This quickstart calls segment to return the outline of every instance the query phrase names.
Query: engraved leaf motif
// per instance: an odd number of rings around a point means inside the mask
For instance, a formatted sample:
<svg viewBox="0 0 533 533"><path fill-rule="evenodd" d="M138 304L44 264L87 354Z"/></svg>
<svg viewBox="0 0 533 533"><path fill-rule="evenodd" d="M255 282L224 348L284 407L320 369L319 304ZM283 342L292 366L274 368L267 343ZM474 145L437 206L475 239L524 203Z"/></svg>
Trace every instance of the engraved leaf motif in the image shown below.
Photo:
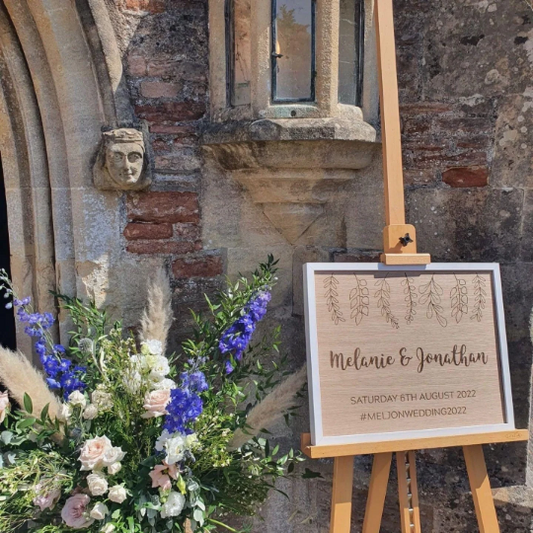
<svg viewBox="0 0 533 533"><path fill-rule="evenodd" d="M341 322L345 322L345 319L341 310L340 307L338 289L339 281L332 275L325 278L323 284L324 288L326 289L324 294L328 311L331 315L331 318L335 325L337 325Z"/></svg>
<svg viewBox="0 0 533 533"><path fill-rule="evenodd" d="M355 282L355 287L350 291L349 300L350 298L351 317L354 321L356 325L359 325L364 317L369 315L369 292L366 280L354 274Z"/></svg>
<svg viewBox="0 0 533 533"><path fill-rule="evenodd" d="M418 297L414 283L414 279L405 274L405 279L401 283L404 288L403 293L404 291L405 296L404 300L406 303L406 312L405 319L408 325L412 323L416 314L417 299Z"/></svg>
<svg viewBox="0 0 533 533"><path fill-rule="evenodd" d="M435 317L438 323L443 327L447 327L447 321L444 315L444 310L441 304L442 299L441 297L444 293L443 288L439 285L435 279L434 273L428 283L426 283L420 286L419 291L421 295L419 299L420 304L426 306L427 304L426 312L426 316L429 320Z"/></svg>
<svg viewBox="0 0 533 533"><path fill-rule="evenodd" d="M463 279L459 278L454 273L455 280L455 284L450 291L451 305L452 310L451 315L456 320L456 324L460 322L464 315L468 313L469 306L467 282Z"/></svg>
<svg viewBox="0 0 533 533"><path fill-rule="evenodd" d="M476 322L481 322L483 315L483 310L485 309L486 303L487 292L486 291L486 280L476 272L476 276L474 277L472 282L474 287L474 299L473 312L469 319L478 321Z"/></svg>
<svg viewBox="0 0 533 533"><path fill-rule="evenodd" d="M390 286L387 280L388 275L375 281L375 286L379 288L375 291L374 296L377 300L377 307L381 310L381 315L385 317L386 321L395 329L399 329L399 322L392 312L390 301Z"/></svg>

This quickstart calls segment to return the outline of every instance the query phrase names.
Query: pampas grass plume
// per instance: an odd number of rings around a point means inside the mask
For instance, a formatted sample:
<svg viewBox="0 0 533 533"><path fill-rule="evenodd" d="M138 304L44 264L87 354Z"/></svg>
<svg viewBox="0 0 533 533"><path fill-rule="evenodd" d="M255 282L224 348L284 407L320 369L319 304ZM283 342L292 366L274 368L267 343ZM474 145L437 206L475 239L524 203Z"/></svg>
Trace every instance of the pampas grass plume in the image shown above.
<svg viewBox="0 0 533 533"><path fill-rule="evenodd" d="M233 437L228 446L228 450L236 450L251 439L259 434L262 429L267 429L280 419L289 409L297 404L296 395L306 382L307 377L306 364L300 370L283 381L278 386L250 411L247 418L245 430L239 429L235 432Z"/></svg>
<svg viewBox="0 0 533 533"><path fill-rule="evenodd" d="M24 394L27 393L31 398L33 405L33 414L39 417L45 405L49 404L49 415L51 419L56 419L61 407L57 398L49 389L42 374L38 372L23 354L0 347L0 380L8 390L11 397L15 399L22 408L24 404Z"/></svg>
<svg viewBox="0 0 533 533"><path fill-rule="evenodd" d="M140 336L142 341L152 340L156 340L160 341L163 347L163 354L165 351L168 337L168 333L173 319L172 305L171 304L172 296L169 278L162 266L155 273L148 287L147 300L147 304L142 314L140 325Z"/></svg>

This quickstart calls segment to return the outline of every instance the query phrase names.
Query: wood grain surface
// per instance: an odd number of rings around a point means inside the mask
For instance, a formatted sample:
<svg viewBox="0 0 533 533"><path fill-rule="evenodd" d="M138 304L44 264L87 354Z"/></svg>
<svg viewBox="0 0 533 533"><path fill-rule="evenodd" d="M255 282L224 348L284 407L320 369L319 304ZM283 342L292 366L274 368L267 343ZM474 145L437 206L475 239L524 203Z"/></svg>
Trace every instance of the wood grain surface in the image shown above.
<svg viewBox="0 0 533 533"><path fill-rule="evenodd" d="M502 424L505 420L491 272L426 272L320 271L315 273L318 360L324 437L335 436Z"/></svg>

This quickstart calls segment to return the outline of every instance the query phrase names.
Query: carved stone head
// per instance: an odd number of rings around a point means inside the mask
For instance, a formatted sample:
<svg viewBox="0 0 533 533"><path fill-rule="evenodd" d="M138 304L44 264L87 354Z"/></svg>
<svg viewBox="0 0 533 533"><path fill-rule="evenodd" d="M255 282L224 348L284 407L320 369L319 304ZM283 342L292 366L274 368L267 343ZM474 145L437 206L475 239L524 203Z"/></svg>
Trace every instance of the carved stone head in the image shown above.
<svg viewBox="0 0 533 533"><path fill-rule="evenodd" d="M142 132L132 128L121 128L102 133L102 144L93 171L95 187L102 190L141 190L150 185L151 181L147 173L147 161L143 136Z"/></svg>

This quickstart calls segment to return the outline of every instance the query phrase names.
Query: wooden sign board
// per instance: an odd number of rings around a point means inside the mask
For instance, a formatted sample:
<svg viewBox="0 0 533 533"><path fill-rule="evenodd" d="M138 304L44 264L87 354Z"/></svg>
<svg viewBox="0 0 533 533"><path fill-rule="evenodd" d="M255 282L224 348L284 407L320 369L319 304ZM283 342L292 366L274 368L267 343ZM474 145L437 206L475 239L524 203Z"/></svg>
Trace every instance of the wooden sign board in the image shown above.
<svg viewBox="0 0 533 533"><path fill-rule="evenodd" d="M379 264L345 264L313 263L304 265L306 304L306 322L312 445L368 442L419 437L460 435L514 429L514 423L499 264L433 264L425 266L389 267Z"/></svg>

